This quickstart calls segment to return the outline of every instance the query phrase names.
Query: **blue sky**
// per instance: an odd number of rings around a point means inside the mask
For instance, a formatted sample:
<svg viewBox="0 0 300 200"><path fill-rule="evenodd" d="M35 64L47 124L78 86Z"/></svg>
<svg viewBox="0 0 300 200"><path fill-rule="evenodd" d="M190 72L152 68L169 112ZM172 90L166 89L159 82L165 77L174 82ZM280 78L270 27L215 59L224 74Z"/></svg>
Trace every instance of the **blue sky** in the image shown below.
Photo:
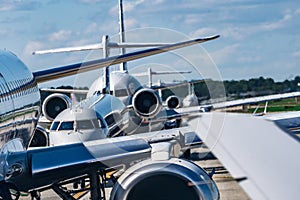
<svg viewBox="0 0 300 200"><path fill-rule="evenodd" d="M280 1L276 0L269 1L227 0L222 1L212 0L136 0L123 0L125 11L125 27L127 31L139 28L157 27L176 31L190 38L207 36L220 33L221 38L202 45L216 65L222 79L229 80L234 79L239 80L262 76L273 78L278 81L293 78L300 73L300 2L295 0ZM0 0L0 48L5 48L14 52L27 64L32 71L74 62L86 59L88 53L53 55L31 56L32 50L88 44L99 42L103 34L114 35L118 33L118 17L117 0L54 0L50 1L20 0ZM62 84L62 80L51 84ZM64 79L65 86L70 79Z"/></svg>

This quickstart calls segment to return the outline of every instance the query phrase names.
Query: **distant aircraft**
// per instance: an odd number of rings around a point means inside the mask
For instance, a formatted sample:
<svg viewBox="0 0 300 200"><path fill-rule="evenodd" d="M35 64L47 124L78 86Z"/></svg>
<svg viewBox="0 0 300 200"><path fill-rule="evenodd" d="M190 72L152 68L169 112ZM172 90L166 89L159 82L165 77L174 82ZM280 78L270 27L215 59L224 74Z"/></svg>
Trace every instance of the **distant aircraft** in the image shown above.
<svg viewBox="0 0 300 200"><path fill-rule="evenodd" d="M40 97L37 83L43 82L75 74L100 68L149 56L218 38L220 36L215 36L207 38L191 40L164 46L116 56L58 67L31 73L27 67L14 55L7 51L0 51L0 109L1 114L0 129L0 194L3 199L12 199L8 188L12 188L16 191L37 191L43 188L51 188L63 198L71 198L69 192L60 187L68 180L80 180L87 176L90 180L91 199L101 199L99 179L99 174L109 166L116 167L123 164L131 164L139 160L147 158L152 155L153 159L144 162L137 170L142 171L151 179L137 177L136 182L147 184L147 192L156 185L157 179L163 181L172 188L177 188L180 193L170 193L161 188L158 194L164 193L172 197L183 198L183 195L189 195L195 199L201 198L218 199L218 191L214 183L202 169L184 160L172 159L171 167L166 167L167 174L159 170L159 166L171 163L164 154L169 155L173 145L164 143L165 148L156 146L158 141L182 141L182 145L194 143L185 139L185 135L194 133L185 129L173 129L169 132L159 133L151 133L137 137L122 137L114 139L105 139L88 142L50 147L27 149L36 129L40 113ZM145 190L133 181L129 184L125 183L131 175L123 175L123 182L119 182L114 189L114 194L116 199L127 196L131 197L143 195ZM198 185L187 189L186 185L191 181L197 182L202 181L210 184ZM104 128L103 133L105 133L105 125L101 124L101 119L94 112L95 125ZM73 127L80 131L80 127L86 127L84 123L74 120ZM122 188L126 185L131 186L126 191L130 192L125 194ZM144 170L154 167L149 173ZM182 173L180 169L185 169L187 173ZM152 112L151 108L142 111ZM195 176L190 174L203 174L200 176ZM37 192L32 192L33 198ZM183 192L180 188L185 188Z"/></svg>

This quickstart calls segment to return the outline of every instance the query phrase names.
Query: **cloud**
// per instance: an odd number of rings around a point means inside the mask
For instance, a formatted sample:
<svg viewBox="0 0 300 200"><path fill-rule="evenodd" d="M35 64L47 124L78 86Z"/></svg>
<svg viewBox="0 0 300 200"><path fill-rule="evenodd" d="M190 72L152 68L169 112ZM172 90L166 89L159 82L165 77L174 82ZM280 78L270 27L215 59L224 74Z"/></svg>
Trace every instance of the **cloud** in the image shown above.
<svg viewBox="0 0 300 200"><path fill-rule="evenodd" d="M99 25L95 22L94 22L90 24L85 28L84 33L87 34L93 34L99 30Z"/></svg>
<svg viewBox="0 0 300 200"><path fill-rule="evenodd" d="M199 23L201 21L201 17L199 17L199 14L187 14L185 17L184 24L191 25Z"/></svg>
<svg viewBox="0 0 300 200"><path fill-rule="evenodd" d="M100 2L100 0L79 0L79 3L90 4L92 4Z"/></svg>
<svg viewBox="0 0 300 200"><path fill-rule="evenodd" d="M228 27L221 31L221 35L226 38L232 38L236 40L239 40L245 38L247 31L245 29L238 27ZM248 33L249 35L249 32Z"/></svg>
<svg viewBox="0 0 300 200"><path fill-rule="evenodd" d="M287 14L283 16L284 17L274 22L270 23L265 23L261 25L261 27L262 29L270 31L278 29L284 27L288 21L289 21L293 18L292 14Z"/></svg>
<svg viewBox="0 0 300 200"><path fill-rule="evenodd" d="M42 4L38 1L31 1L13 0L14 1L8 0L4 0L0 1L0 12L8 11L23 10L34 10L40 7L41 5Z"/></svg>
<svg viewBox="0 0 300 200"><path fill-rule="evenodd" d="M192 38L193 37L206 36L212 35L215 35L217 32L217 30L213 28L205 27L207 28L201 28L195 31L190 34Z"/></svg>
<svg viewBox="0 0 300 200"><path fill-rule="evenodd" d="M293 58L294 57L300 58L300 50L298 51L297 51L293 53L292 54Z"/></svg>
<svg viewBox="0 0 300 200"><path fill-rule="evenodd" d="M294 12L296 16L297 15L300 15L300 8L298 9Z"/></svg>
<svg viewBox="0 0 300 200"><path fill-rule="evenodd" d="M232 44L232 45L224 47L224 48L217 51L213 53L212 54L212 58L213 56L214 60L217 64L221 64L225 62L231 61L236 58L238 53L238 49L240 45L241 44Z"/></svg>
<svg viewBox="0 0 300 200"><path fill-rule="evenodd" d="M123 3L123 11L126 12L134 12L136 9L136 7L144 2L144 0L136 0L138 1L126 2L128 1L124 2ZM110 14L116 15L114 14L119 12L118 11L119 6L118 5L114 6L111 10L110 8Z"/></svg>
<svg viewBox="0 0 300 200"><path fill-rule="evenodd" d="M136 20L133 18L129 19L125 19L125 23L124 21L125 25L125 27L130 30L132 28L136 27L138 23L137 20Z"/></svg>
<svg viewBox="0 0 300 200"><path fill-rule="evenodd" d="M35 41L29 41L24 48L23 53L24 56L25 54L25 57L29 55L34 51L44 49L44 47L43 43Z"/></svg>
<svg viewBox="0 0 300 200"><path fill-rule="evenodd" d="M241 63L247 63L258 62L262 61L262 57L259 55L253 55L249 56L251 55L245 55L247 56L242 56L237 58L237 61Z"/></svg>
<svg viewBox="0 0 300 200"><path fill-rule="evenodd" d="M72 33L72 31L64 30L60 30L58 31L54 33L53 33L48 37L51 42L59 41L63 41L67 39Z"/></svg>
<svg viewBox="0 0 300 200"><path fill-rule="evenodd" d="M11 32L7 29L0 29L0 36L5 36L9 34Z"/></svg>

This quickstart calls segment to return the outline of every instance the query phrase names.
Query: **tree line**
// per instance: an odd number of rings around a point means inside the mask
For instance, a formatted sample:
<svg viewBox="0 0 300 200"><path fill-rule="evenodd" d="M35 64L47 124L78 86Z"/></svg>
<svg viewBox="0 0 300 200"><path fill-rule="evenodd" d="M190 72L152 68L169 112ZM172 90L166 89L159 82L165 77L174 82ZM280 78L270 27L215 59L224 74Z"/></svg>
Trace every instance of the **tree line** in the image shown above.
<svg viewBox="0 0 300 200"><path fill-rule="evenodd" d="M193 84L194 91L198 98L203 100L228 97L231 98L240 98L257 96L273 94L291 92L298 91L300 88L299 83L300 85L300 76L296 76L293 80L285 80L281 82L277 82L270 78L258 77L260 78L252 78L248 80L233 80L217 81L209 79L205 79L201 81L198 80L190 82L197 82ZM192 84L187 82L187 84L178 86L174 88L162 90L162 99L165 100L168 96L172 95L176 95L183 98L189 94L189 84ZM46 98L51 93L42 91L41 92L42 99ZM73 86L61 86L56 89L73 89ZM77 98L80 99L85 99L84 95ZM76 88L79 89L89 89L86 87L84 88Z"/></svg>
<svg viewBox="0 0 300 200"><path fill-rule="evenodd" d="M198 98L205 100L206 99L222 98L226 97L235 98L240 98L258 96L273 94L291 92L298 91L300 88L297 84L300 84L300 77L296 76L293 80L285 80L281 82L277 82L270 78L258 77L260 78L252 78L248 80L235 80L215 81L210 79L206 79L201 82L194 83L194 91ZM188 83L186 86L182 86L175 88L163 90L163 99L167 98L167 96L174 94L180 97L184 98L184 96L188 95Z"/></svg>

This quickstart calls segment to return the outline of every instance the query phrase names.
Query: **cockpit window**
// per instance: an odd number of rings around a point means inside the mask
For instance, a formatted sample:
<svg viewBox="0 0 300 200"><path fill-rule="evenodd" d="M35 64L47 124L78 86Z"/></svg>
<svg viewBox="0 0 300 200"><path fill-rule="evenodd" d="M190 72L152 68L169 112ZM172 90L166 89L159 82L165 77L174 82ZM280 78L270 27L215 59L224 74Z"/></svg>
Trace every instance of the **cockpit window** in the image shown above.
<svg viewBox="0 0 300 200"><path fill-rule="evenodd" d="M128 96L128 91L125 89L120 89L113 91L116 93L114 95L117 97L121 97Z"/></svg>
<svg viewBox="0 0 300 200"><path fill-rule="evenodd" d="M101 119L93 119L92 121L95 128L97 129L101 128L105 128L106 126L105 122Z"/></svg>
<svg viewBox="0 0 300 200"><path fill-rule="evenodd" d="M58 127L58 131L63 130L74 130L74 128L78 130L92 129L96 128L97 129L101 128L105 128L106 126L105 122L103 120L99 119L93 119L91 120L80 120L76 121L76 125L73 124L75 124L74 121L62 122L62 123L55 121L57 122L53 122L50 128L50 130L54 130L55 131ZM60 125L59 127L59 123Z"/></svg>
<svg viewBox="0 0 300 200"><path fill-rule="evenodd" d="M70 122L62 122L61 125L60 125L58 130L73 130L73 128L74 122L72 121Z"/></svg>
<svg viewBox="0 0 300 200"><path fill-rule="evenodd" d="M53 122L50 128L50 130L56 130L58 128L59 122L55 121L57 122Z"/></svg>
<svg viewBox="0 0 300 200"><path fill-rule="evenodd" d="M84 129L93 129L94 127L91 120L79 120L81 121L76 121L77 125L77 129L81 130Z"/></svg>
<svg viewBox="0 0 300 200"><path fill-rule="evenodd" d="M105 119L106 122L108 126L110 126L116 122L120 121L121 120L121 116L120 113L115 112L113 113L112 113L106 116Z"/></svg>

